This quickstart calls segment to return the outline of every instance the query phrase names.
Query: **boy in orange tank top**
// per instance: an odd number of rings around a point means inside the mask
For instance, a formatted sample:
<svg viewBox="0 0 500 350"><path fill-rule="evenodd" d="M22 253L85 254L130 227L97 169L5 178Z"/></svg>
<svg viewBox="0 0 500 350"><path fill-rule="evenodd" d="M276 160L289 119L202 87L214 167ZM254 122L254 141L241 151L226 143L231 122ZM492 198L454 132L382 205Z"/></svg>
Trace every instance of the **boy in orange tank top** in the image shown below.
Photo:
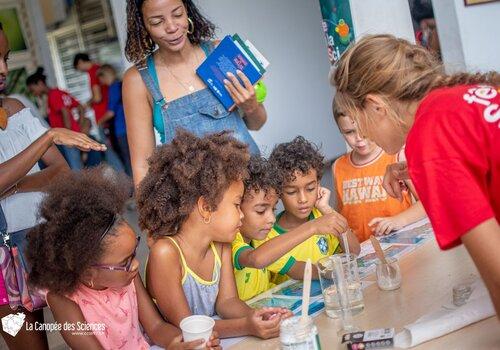
<svg viewBox="0 0 500 350"><path fill-rule="evenodd" d="M356 234L360 242L367 240L373 234L378 236L384 235L417 221L426 215L422 205L419 201L412 201L412 195L408 192L404 193L403 198L401 202L389 196L382 186L384 174L387 166L393 163L404 160L404 150L396 155L390 155L386 153L372 141L361 136L354 121L336 108L334 103L334 117L342 135L352 150L336 160L332 166L333 180L336 189L337 205L337 211L346 218L350 226ZM407 187L412 191L412 184L408 180Z"/></svg>

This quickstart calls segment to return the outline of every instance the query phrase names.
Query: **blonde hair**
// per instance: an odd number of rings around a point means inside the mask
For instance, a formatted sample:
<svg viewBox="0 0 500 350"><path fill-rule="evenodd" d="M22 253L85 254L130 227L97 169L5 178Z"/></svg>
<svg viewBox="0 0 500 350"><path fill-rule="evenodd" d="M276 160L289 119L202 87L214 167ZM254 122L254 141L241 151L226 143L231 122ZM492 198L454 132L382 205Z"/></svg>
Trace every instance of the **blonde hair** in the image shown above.
<svg viewBox="0 0 500 350"><path fill-rule="evenodd" d="M420 46L412 44L406 40L386 34L382 35L367 35L346 50L338 62L336 70L330 75L331 82L336 88L336 96L334 102L334 108L345 112L355 120L365 136L369 136L367 132L375 122L372 118L363 111L365 100L368 94L375 94L382 98L392 119L399 124L404 124L404 120L398 115L396 103L401 102L402 104L419 101L435 88L480 83L494 85L500 85L500 74L496 72L483 73L459 73L451 75L445 74L443 67L432 53Z"/></svg>

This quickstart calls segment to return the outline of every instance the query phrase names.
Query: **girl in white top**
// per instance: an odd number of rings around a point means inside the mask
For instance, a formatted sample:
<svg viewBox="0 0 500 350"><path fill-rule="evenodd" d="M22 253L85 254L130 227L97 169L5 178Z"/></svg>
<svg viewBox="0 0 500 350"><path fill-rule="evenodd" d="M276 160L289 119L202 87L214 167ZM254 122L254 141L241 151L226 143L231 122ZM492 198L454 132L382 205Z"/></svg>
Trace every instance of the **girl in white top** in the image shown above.
<svg viewBox="0 0 500 350"><path fill-rule="evenodd" d="M0 204L6 219L8 232L12 233L11 240L22 246L26 244L24 236L27 230L36 224L38 207L44 187L59 173L70 169L54 144L76 147L85 151L93 150L100 151L105 150L105 146L99 144L81 133L76 133L66 129L48 129L40 123L22 103L14 99L3 97L0 101ZM23 326L15 338L2 332L9 349L49 349L44 332L27 331ZM0 92L6 87L7 63L9 52L8 42L0 24ZM0 318L13 313L9 307L3 279L0 272ZM43 315L42 310L32 313L22 310L26 315L26 322L43 322ZM47 167L41 171L37 163L40 159Z"/></svg>

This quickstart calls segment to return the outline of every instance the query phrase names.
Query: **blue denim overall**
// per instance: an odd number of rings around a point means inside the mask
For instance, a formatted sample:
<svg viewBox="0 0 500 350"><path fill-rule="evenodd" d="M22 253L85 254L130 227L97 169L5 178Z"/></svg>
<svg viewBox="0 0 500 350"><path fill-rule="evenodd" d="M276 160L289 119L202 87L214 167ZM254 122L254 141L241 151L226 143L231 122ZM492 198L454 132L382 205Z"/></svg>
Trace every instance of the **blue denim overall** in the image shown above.
<svg viewBox="0 0 500 350"><path fill-rule="evenodd" d="M171 101L167 102L160 91L159 84L152 53L140 64L136 65L141 76L147 88L153 99L153 123L160 134L162 143L168 143L174 138L176 129L183 128L199 136L224 130L233 131L233 136L248 145L250 153L256 155L260 154L259 149L249 132L243 120L236 110L228 112L208 88L203 89ZM213 44L210 42L203 42L201 46L207 57L213 49Z"/></svg>

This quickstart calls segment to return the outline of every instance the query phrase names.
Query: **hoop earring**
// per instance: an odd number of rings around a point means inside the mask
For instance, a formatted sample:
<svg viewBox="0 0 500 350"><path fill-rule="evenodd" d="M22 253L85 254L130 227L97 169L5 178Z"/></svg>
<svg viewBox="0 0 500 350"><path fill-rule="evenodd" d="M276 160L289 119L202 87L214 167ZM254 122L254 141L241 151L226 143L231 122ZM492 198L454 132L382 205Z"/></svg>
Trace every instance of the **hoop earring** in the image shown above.
<svg viewBox="0 0 500 350"><path fill-rule="evenodd" d="M188 20L188 29L187 33L189 34L193 34L194 32L194 28L195 30L194 24L191 18L188 17L187 22Z"/></svg>
<svg viewBox="0 0 500 350"><path fill-rule="evenodd" d="M153 49L154 49L156 44L155 43L149 35L147 39L149 46Z"/></svg>
<svg viewBox="0 0 500 350"><path fill-rule="evenodd" d="M93 288L94 286L93 280L90 280L89 284L90 288Z"/></svg>
<svg viewBox="0 0 500 350"><path fill-rule="evenodd" d="M211 216L207 217L209 218L205 218L204 216L203 221L205 224L210 224L211 220Z"/></svg>

